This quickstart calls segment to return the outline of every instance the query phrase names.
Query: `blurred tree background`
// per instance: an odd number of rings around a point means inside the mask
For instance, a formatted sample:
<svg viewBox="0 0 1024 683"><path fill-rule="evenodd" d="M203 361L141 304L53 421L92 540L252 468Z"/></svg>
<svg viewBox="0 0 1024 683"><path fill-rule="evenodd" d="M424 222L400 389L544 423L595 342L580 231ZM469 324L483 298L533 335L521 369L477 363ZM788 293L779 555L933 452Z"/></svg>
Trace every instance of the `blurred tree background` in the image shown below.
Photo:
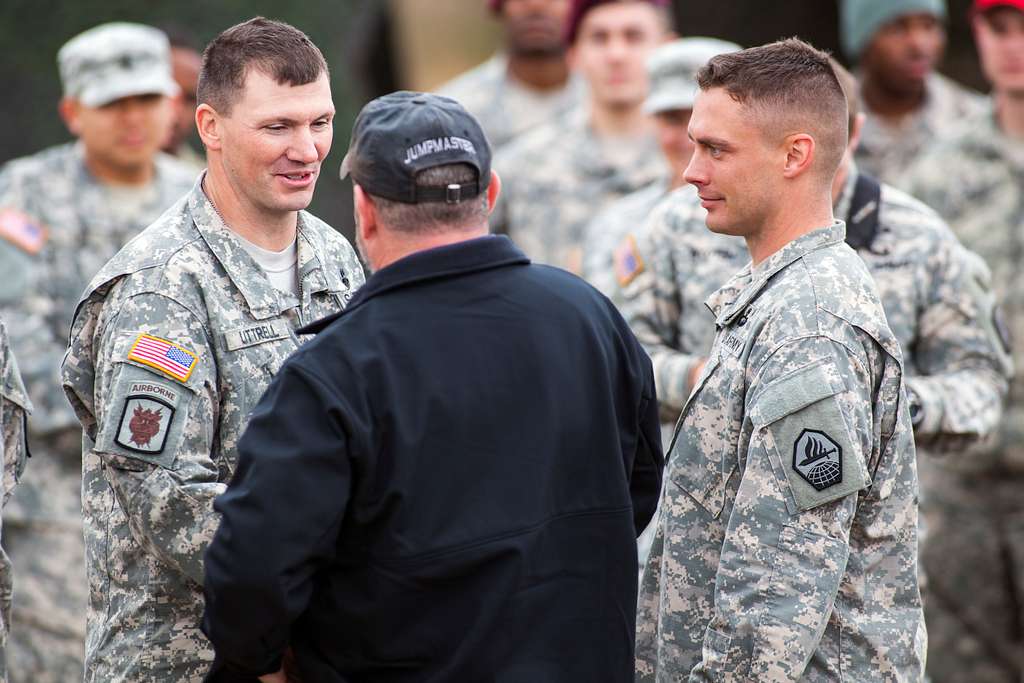
<svg viewBox="0 0 1024 683"><path fill-rule="evenodd" d="M200 47L225 27L258 15L284 20L304 30L323 51L332 69L332 85L337 111L334 150L326 163L312 211L349 234L351 230L351 199L348 184L338 180L336 172L347 144L351 123L362 104L371 97L400 88L429 89L489 56L500 42L499 28L490 16L484 0L306 0L300 3L284 3L267 0L158 0L147 3L130 0L3 0L0 4L0 42L6 49L0 64L0 79L7 94L0 110L0 162L70 139L55 109L61 93L55 58L59 46L84 29L109 21L136 21L190 32ZM840 56L836 0L722 0L712 3L693 0L675 0L679 34L716 36L749 46L796 34ZM943 71L977 88L982 87L966 16L971 0L950 0L950 44Z"/></svg>

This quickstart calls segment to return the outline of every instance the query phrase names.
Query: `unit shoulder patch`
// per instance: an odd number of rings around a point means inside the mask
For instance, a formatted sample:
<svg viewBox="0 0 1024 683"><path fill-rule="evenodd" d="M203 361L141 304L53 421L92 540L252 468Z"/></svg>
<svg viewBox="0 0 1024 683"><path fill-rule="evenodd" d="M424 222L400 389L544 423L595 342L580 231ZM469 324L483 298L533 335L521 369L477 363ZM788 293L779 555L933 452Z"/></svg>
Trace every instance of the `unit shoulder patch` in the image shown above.
<svg viewBox="0 0 1024 683"><path fill-rule="evenodd" d="M15 246L31 255L37 254L43 247L47 240L47 230L42 223L23 212L10 208L0 208L0 237L6 240Z"/></svg>
<svg viewBox="0 0 1024 683"><path fill-rule="evenodd" d="M841 483L843 478L842 446L823 431L804 429L793 445L792 469L819 492Z"/></svg>
<svg viewBox="0 0 1024 683"><path fill-rule="evenodd" d="M104 419L96 440L96 451L118 459L122 466L132 469L131 461L139 461L165 467L173 466L176 451L182 441L184 425L187 420L190 400L193 394L186 388L152 375L149 371L124 364L111 390L112 399L108 418Z"/></svg>
<svg viewBox="0 0 1024 683"><path fill-rule="evenodd" d="M640 274L644 271L645 265L637 247L635 238L631 235L627 235L614 253L614 264L619 285L625 287Z"/></svg>
<svg viewBox="0 0 1024 683"><path fill-rule="evenodd" d="M161 338L146 334L140 334L130 348L127 358L152 368L180 382L186 382L197 365L198 359L197 355L188 349Z"/></svg>

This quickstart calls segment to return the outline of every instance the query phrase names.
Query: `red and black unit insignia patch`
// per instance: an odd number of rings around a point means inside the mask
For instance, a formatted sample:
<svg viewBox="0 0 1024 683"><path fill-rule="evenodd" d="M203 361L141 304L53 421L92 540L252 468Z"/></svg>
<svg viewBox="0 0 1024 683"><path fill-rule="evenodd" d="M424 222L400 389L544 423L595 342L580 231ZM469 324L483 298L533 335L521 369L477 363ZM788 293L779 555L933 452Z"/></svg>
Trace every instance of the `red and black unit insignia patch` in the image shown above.
<svg viewBox="0 0 1024 683"><path fill-rule="evenodd" d="M614 252L614 262L616 275L620 286L625 287L638 275L644 271L645 266L636 244L635 237L628 235Z"/></svg>
<svg viewBox="0 0 1024 683"><path fill-rule="evenodd" d="M164 386L142 382L135 382L125 399L115 441L118 445L131 451L148 454L160 454L164 449L170 429L175 417L175 406L178 401L178 396Z"/></svg>

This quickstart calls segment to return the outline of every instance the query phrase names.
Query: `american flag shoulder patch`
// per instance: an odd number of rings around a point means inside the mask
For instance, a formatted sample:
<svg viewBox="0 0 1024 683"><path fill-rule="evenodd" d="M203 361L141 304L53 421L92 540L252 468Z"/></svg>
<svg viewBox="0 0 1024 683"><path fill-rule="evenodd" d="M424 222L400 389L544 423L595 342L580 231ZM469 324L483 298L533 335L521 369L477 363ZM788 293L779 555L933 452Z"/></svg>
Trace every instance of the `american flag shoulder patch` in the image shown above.
<svg viewBox="0 0 1024 683"><path fill-rule="evenodd" d="M620 286L626 286L645 269L644 262L638 251L635 239L632 235L627 235L618 248L614 251L614 262L616 275Z"/></svg>
<svg viewBox="0 0 1024 683"><path fill-rule="evenodd" d="M132 360L155 369L178 381L183 382L187 381L197 364L198 358L195 353L171 342L148 334L140 334L133 343L128 354L128 359Z"/></svg>
<svg viewBox="0 0 1024 683"><path fill-rule="evenodd" d="M0 238L4 239L30 254L35 255L40 251L47 241L47 230L41 222L22 212L11 208L0 208Z"/></svg>

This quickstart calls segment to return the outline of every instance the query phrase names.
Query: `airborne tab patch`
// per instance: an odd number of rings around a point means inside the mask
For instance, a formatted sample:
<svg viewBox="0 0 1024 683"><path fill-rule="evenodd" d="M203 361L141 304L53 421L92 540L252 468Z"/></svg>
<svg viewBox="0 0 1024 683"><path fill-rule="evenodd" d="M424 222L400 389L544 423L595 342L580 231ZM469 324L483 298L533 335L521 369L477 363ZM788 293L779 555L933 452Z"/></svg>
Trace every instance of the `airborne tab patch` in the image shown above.
<svg viewBox="0 0 1024 683"><path fill-rule="evenodd" d="M127 358L157 370L176 380L186 382L197 364L198 357L193 352L166 340L146 334L140 334L132 345Z"/></svg>
<svg viewBox="0 0 1024 683"><path fill-rule="evenodd" d="M47 239L47 231L41 223L22 212L9 208L0 209L0 236L17 247L32 255L37 254L43 247Z"/></svg>
<svg viewBox="0 0 1024 683"><path fill-rule="evenodd" d="M635 239L631 234L627 236L613 254L616 274L620 286L626 287L638 275L644 271L645 267L644 262L637 248Z"/></svg>
<svg viewBox="0 0 1024 683"><path fill-rule="evenodd" d="M149 454L158 454L162 452L175 414L175 408L181 396L164 385L145 382L132 382L123 409L115 439L115 443L131 451Z"/></svg>

